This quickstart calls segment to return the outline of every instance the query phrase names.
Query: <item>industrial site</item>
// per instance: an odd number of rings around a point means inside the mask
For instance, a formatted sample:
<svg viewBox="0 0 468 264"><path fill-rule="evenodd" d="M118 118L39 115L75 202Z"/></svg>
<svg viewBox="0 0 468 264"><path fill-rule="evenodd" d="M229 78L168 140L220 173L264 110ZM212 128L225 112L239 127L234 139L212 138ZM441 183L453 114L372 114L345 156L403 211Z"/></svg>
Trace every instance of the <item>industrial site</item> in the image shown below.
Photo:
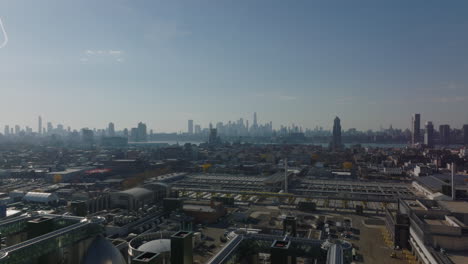
<svg viewBox="0 0 468 264"><path fill-rule="evenodd" d="M332 149L309 145L262 145L206 143L201 145L147 146L76 148L39 147L33 148L8 148L2 151L0 198L2 206L0 263L153 263L211 263L312 263L317 264L350 263L466 263L468 239L468 176L466 172L466 151L430 150L414 148L368 148L357 145L346 149Z"/></svg>

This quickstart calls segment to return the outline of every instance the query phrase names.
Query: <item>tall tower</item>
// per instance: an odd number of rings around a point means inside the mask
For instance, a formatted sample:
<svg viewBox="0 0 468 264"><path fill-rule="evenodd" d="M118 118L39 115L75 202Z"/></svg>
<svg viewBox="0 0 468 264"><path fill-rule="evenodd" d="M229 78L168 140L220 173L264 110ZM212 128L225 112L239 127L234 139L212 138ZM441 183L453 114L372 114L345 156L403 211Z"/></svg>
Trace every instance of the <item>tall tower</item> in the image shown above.
<svg viewBox="0 0 468 264"><path fill-rule="evenodd" d="M197 124L196 126L195 124L195 128L194 131L195 129L195 134L200 134L201 132L201 126Z"/></svg>
<svg viewBox="0 0 468 264"><path fill-rule="evenodd" d="M194 130L193 132L194 127L193 124L193 120L188 120L188 132L189 134L193 134Z"/></svg>
<svg viewBox="0 0 468 264"><path fill-rule="evenodd" d="M210 132L208 142L210 144L214 144L218 143L217 129L216 128L212 128L212 126L210 126Z"/></svg>
<svg viewBox="0 0 468 264"><path fill-rule="evenodd" d="M94 131L90 129L86 128L83 128L82 131L82 143L86 145L90 146L94 144Z"/></svg>
<svg viewBox="0 0 468 264"><path fill-rule="evenodd" d="M147 140L147 127L145 123L139 122L138 125L136 133L136 141L139 142L146 142Z"/></svg>
<svg viewBox="0 0 468 264"><path fill-rule="evenodd" d="M431 121L428 121L426 124L425 129L426 127L424 142L425 145L430 148L434 147L434 127Z"/></svg>
<svg viewBox="0 0 468 264"><path fill-rule="evenodd" d="M335 150L338 149L342 148L341 128L340 120L337 116L334 120L333 131L332 141L331 144L331 148Z"/></svg>
<svg viewBox="0 0 468 264"><path fill-rule="evenodd" d="M52 133L53 127L52 123L50 122L48 122L47 125L47 133L50 134Z"/></svg>
<svg viewBox="0 0 468 264"><path fill-rule="evenodd" d="M446 125L440 125L439 128L440 140L440 144L445 145L451 144L450 143L450 127L447 123Z"/></svg>
<svg viewBox="0 0 468 264"><path fill-rule="evenodd" d="M258 113L254 112L253 123L253 127L257 127L258 126L257 119L257 114Z"/></svg>
<svg viewBox="0 0 468 264"><path fill-rule="evenodd" d="M40 115L38 118L38 134L42 134L43 131L42 126L42 119Z"/></svg>
<svg viewBox="0 0 468 264"><path fill-rule="evenodd" d="M108 136L113 137L115 136L115 127L113 122L110 122L108 126Z"/></svg>
<svg viewBox="0 0 468 264"><path fill-rule="evenodd" d="M414 145L420 142L420 114L414 114L412 117L412 144Z"/></svg>

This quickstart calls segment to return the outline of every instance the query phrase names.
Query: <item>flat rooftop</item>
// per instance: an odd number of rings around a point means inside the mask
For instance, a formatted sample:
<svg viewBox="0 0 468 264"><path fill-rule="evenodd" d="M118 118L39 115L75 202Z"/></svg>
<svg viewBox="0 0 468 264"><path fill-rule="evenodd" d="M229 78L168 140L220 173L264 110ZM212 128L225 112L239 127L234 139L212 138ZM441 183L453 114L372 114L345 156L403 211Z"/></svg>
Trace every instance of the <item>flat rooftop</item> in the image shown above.
<svg viewBox="0 0 468 264"><path fill-rule="evenodd" d="M183 210L193 211L208 212L213 212L217 211L215 209L210 207L211 206L203 205L190 204L187 204L183 205Z"/></svg>
<svg viewBox="0 0 468 264"><path fill-rule="evenodd" d="M288 249L290 245L290 242L288 241L279 241L275 240L272 246L272 247L279 248L283 248Z"/></svg>
<svg viewBox="0 0 468 264"><path fill-rule="evenodd" d="M266 177L260 176L256 176L236 175L216 174L211 174L207 175L203 174L196 174L189 177L192 178L202 180L217 180L232 181L236 181L257 182L262 182L268 178Z"/></svg>
<svg viewBox="0 0 468 264"><path fill-rule="evenodd" d="M37 217L39 218L35 218L28 221L28 222L33 223L38 223L51 220L55 218L49 217Z"/></svg>
<svg viewBox="0 0 468 264"><path fill-rule="evenodd" d="M427 187L433 191L439 191L441 190L443 185L450 185L451 183L451 175L449 174L436 174L434 175L433 175L422 177L417 178L416 181L422 184ZM466 175L456 174L455 177L455 181L456 189L468 189L468 176Z"/></svg>
<svg viewBox="0 0 468 264"><path fill-rule="evenodd" d="M451 261L455 264L464 264L468 263L468 252L466 253L462 252L458 252L454 253L449 252L447 255Z"/></svg>
<svg viewBox="0 0 468 264"><path fill-rule="evenodd" d="M440 204L448 210L452 212L463 213L468 213L468 202L464 201L439 201Z"/></svg>
<svg viewBox="0 0 468 264"><path fill-rule="evenodd" d="M180 231L178 232L172 236L175 237L181 237L183 238L188 236L189 234L190 236L190 232L184 231Z"/></svg>
<svg viewBox="0 0 468 264"><path fill-rule="evenodd" d="M56 174L62 175L74 173L81 172L86 170L86 168L68 168L68 169L61 171L57 171L46 173L49 175L58 175Z"/></svg>
<svg viewBox="0 0 468 264"><path fill-rule="evenodd" d="M426 210L426 209L421 203L416 200L404 200L405 203L409 205L408 206L412 209L417 210Z"/></svg>
<svg viewBox="0 0 468 264"><path fill-rule="evenodd" d="M448 222L446 220L434 219L423 219L424 221L425 222L430 225L449 226Z"/></svg>

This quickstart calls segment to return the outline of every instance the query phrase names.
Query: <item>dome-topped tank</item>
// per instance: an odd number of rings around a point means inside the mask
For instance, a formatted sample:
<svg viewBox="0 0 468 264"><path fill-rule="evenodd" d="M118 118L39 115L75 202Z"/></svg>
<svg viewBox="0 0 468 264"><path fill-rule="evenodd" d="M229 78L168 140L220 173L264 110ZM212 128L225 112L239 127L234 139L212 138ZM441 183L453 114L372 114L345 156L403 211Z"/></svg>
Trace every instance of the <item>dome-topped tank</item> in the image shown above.
<svg viewBox="0 0 468 264"><path fill-rule="evenodd" d="M159 253L170 252L171 250L171 243L170 239L159 239L157 240L153 240L145 243L138 247L138 250L144 252Z"/></svg>
<svg viewBox="0 0 468 264"><path fill-rule="evenodd" d="M118 249L114 247L112 243L108 240L101 236L97 236L90 245L88 249L82 262L82 264L127 264L124 258Z"/></svg>

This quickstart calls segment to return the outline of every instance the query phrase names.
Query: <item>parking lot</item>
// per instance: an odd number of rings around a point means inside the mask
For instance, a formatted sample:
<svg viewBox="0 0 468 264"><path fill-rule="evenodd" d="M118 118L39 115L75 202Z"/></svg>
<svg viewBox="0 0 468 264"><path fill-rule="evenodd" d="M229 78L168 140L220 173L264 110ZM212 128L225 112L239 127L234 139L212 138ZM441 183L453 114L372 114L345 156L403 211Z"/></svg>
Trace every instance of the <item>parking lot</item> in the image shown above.
<svg viewBox="0 0 468 264"><path fill-rule="evenodd" d="M368 225L363 222L367 217L352 215L349 216L352 221L354 229L359 230L359 235L356 235L346 240L352 243L355 248L360 260L354 263L367 263L371 264L376 263L389 264L408 263L403 258L402 252L396 251L397 258L393 258L389 256L395 251L386 245L383 239L381 230L384 225ZM372 221L375 222L383 222L381 221ZM376 219L383 220L378 218Z"/></svg>

